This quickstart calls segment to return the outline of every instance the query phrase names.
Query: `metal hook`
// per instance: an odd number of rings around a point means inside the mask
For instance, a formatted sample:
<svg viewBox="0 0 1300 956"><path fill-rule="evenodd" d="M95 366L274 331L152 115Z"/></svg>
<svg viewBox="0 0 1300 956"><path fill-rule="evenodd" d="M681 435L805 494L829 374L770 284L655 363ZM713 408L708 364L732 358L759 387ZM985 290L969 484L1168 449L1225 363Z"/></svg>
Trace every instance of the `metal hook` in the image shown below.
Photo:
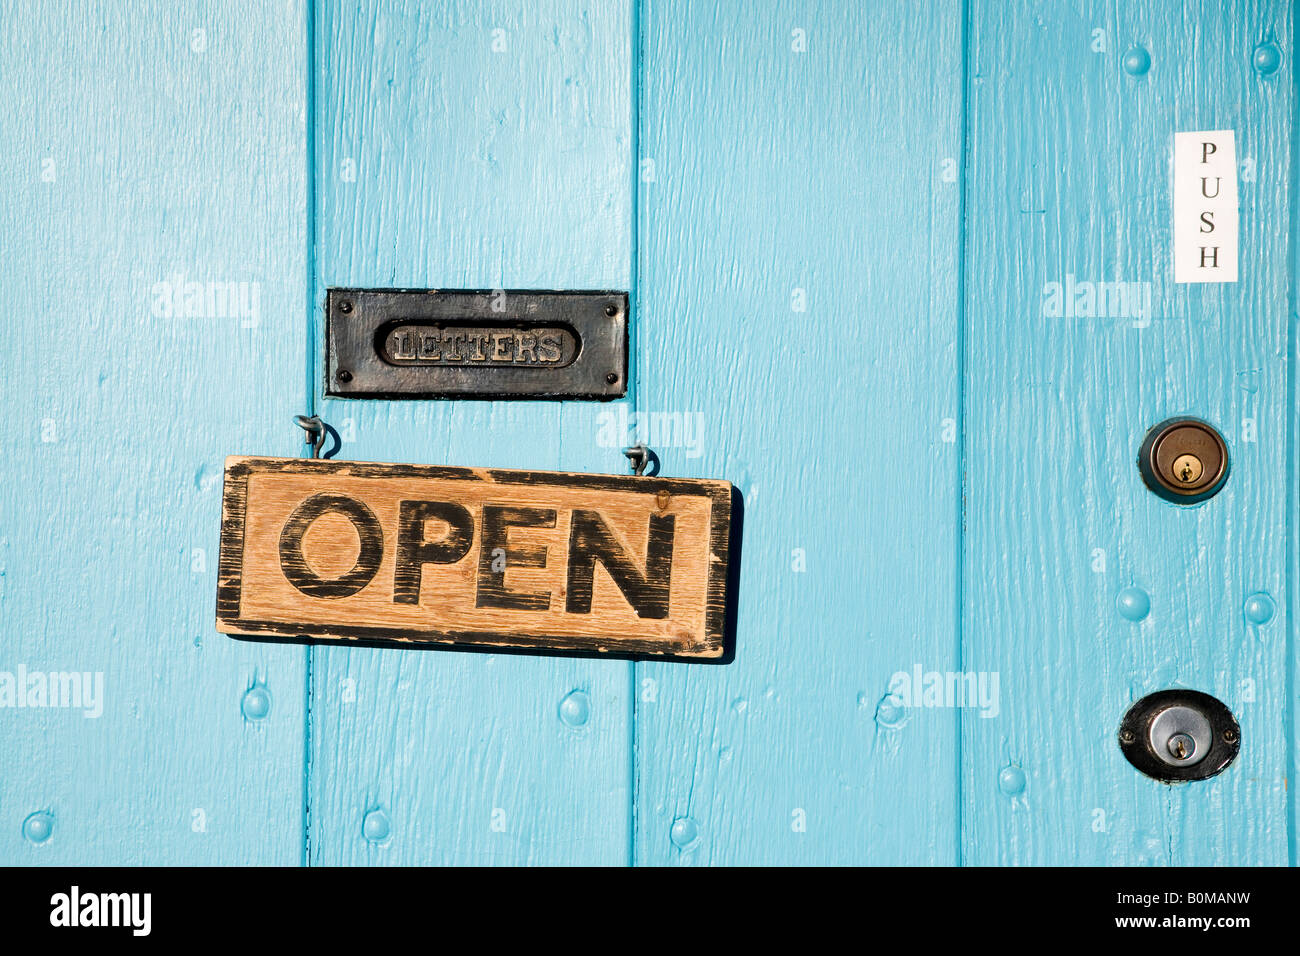
<svg viewBox="0 0 1300 956"><path fill-rule="evenodd" d="M643 476L650 460L651 454L648 448L642 441L633 446L623 449L623 454L628 458L635 476Z"/></svg>
<svg viewBox="0 0 1300 956"><path fill-rule="evenodd" d="M305 430L305 443L312 445L312 459L318 459L327 437L327 429L322 419L316 415L311 416L297 415L294 420L297 425Z"/></svg>

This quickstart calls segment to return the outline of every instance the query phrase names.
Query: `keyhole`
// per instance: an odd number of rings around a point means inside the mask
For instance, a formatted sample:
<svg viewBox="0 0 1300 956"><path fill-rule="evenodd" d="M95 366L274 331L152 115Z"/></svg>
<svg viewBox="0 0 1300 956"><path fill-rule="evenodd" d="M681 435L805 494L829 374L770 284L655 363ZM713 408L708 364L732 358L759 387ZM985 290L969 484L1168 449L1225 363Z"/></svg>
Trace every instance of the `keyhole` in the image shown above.
<svg viewBox="0 0 1300 956"><path fill-rule="evenodd" d="M1195 742L1188 734L1180 733L1172 736L1167 743L1170 754L1179 760L1185 760L1191 757L1195 750Z"/></svg>
<svg viewBox="0 0 1300 956"><path fill-rule="evenodd" d="M1185 484L1192 484L1201 477L1203 466L1199 458L1191 454L1184 454L1176 458L1172 466L1174 477L1179 481Z"/></svg>

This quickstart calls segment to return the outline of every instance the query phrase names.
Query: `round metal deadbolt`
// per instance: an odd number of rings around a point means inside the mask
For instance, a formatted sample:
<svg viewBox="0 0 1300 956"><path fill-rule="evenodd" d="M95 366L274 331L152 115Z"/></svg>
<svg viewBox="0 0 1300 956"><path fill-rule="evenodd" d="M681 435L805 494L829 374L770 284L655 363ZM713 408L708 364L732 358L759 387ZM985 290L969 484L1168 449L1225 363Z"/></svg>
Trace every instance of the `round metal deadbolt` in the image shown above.
<svg viewBox="0 0 1300 956"><path fill-rule="evenodd" d="M1157 757L1172 766L1189 766L1203 760L1210 749L1212 731L1208 719L1199 711L1186 706L1170 706L1154 713L1148 736L1151 749Z"/></svg>
<svg viewBox="0 0 1300 956"><path fill-rule="evenodd" d="M1237 757L1240 744L1240 728L1228 708L1216 698L1200 692L1180 689L1161 691L1147 696L1133 704L1123 719L1118 736L1120 748L1131 764L1146 775L1165 782L1206 779L1222 771Z"/></svg>
<svg viewBox="0 0 1300 956"><path fill-rule="evenodd" d="M1225 484L1229 470L1229 458L1225 441L1217 430L1202 420L1191 418L1177 418L1162 422L1148 433L1140 450L1138 464L1144 481L1151 490L1163 498L1181 504L1190 504L1205 500L1217 493Z"/></svg>

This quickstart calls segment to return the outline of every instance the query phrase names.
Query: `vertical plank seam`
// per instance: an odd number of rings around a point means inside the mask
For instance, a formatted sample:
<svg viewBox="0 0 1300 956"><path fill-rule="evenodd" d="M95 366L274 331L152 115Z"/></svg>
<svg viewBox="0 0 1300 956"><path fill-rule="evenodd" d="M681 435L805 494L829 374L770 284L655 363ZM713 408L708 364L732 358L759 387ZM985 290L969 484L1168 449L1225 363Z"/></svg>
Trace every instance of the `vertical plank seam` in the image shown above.
<svg viewBox="0 0 1300 956"><path fill-rule="evenodd" d="M629 292L629 320L628 333L631 345L628 358L629 374L628 393L631 413L635 414L638 405L640 336L638 330L640 321L639 268L640 244L640 141L642 53L641 48L641 0L631 0L630 47L629 65L630 79L630 174L631 180ZM628 745L628 866L637 867L639 780L637 689L637 662L628 663L629 688L628 718L629 722Z"/></svg>
<svg viewBox="0 0 1300 956"><path fill-rule="evenodd" d="M306 319L306 403L308 416L317 414L316 385L316 308L315 303L317 278L316 243L317 212L316 207L316 85L315 0L305 0L304 27L306 32L304 128L305 144L305 222L307 308ZM300 866L311 866L311 826L312 718L314 649L309 643L303 650L305 657L304 680L301 850Z"/></svg>
<svg viewBox="0 0 1300 956"><path fill-rule="evenodd" d="M957 673L964 673L965 607L964 580L965 576L966 456L966 325L967 319L966 296L967 246L968 232L966 223L970 170L970 47L971 17L970 0L962 0L961 25L961 99L960 150L962 173L959 183L957 237L958 244L956 349L957 377L957 466L956 538L954 634ZM953 708L955 727L954 757L955 775L955 866L964 866L964 839L963 708Z"/></svg>
<svg viewBox="0 0 1300 956"><path fill-rule="evenodd" d="M1286 801L1285 810L1288 866L1297 866L1297 797L1295 791L1297 781L1296 660L1294 597L1300 570L1300 558L1297 554L1297 521L1300 516L1300 490L1295 479L1300 472L1297 443L1297 393L1295 368L1297 359L1296 320L1297 312L1297 284L1300 280L1300 204L1297 193L1300 188L1300 133L1294 120L1300 85L1291 67L1292 115L1283 119L1291 122L1289 177L1290 237L1291 246L1287 325L1286 432L1286 461L1290 477L1286 515L1286 594L1284 603L1286 655L1283 724L1286 735ZM1300 8L1300 2L1292 5L1294 37L1294 12Z"/></svg>

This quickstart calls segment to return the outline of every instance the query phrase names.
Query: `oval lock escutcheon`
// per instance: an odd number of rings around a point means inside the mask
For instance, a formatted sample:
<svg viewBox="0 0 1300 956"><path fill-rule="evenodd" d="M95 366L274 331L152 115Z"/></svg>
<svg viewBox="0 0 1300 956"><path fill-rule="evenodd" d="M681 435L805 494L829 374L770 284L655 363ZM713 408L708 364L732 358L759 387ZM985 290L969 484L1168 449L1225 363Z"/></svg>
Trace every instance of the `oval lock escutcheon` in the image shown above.
<svg viewBox="0 0 1300 956"><path fill-rule="evenodd" d="M1138 465L1144 481L1150 490L1166 500L1180 504L1192 504L1206 500L1221 490L1229 475L1229 457L1226 443L1220 433L1207 422L1196 418L1182 417L1163 421L1149 431L1139 451Z"/></svg>
<svg viewBox="0 0 1300 956"><path fill-rule="evenodd" d="M1223 771L1238 755L1240 744L1240 728L1230 710L1217 698L1199 691L1172 689L1149 694L1132 705L1122 720L1118 737L1121 750L1132 765L1146 775L1165 783L1206 779Z"/></svg>

